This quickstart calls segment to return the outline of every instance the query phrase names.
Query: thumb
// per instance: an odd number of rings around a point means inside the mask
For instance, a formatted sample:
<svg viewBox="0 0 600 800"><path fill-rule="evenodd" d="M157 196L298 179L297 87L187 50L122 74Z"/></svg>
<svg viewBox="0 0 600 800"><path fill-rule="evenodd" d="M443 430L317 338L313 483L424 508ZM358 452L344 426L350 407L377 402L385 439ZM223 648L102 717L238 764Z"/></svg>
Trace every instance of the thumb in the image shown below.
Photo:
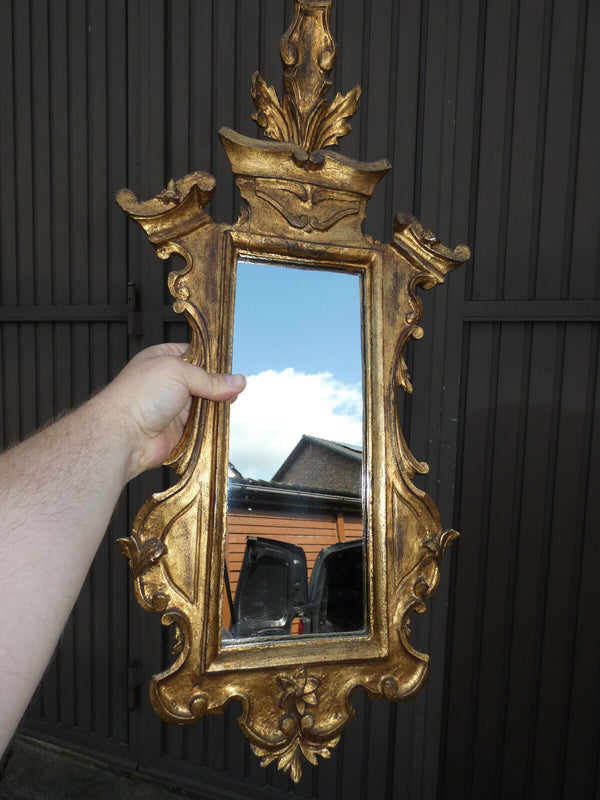
<svg viewBox="0 0 600 800"><path fill-rule="evenodd" d="M245 377L239 374L233 375L227 374L209 373L202 368L181 360L181 374L191 395L217 401L225 401L235 398L245 388L246 382Z"/></svg>

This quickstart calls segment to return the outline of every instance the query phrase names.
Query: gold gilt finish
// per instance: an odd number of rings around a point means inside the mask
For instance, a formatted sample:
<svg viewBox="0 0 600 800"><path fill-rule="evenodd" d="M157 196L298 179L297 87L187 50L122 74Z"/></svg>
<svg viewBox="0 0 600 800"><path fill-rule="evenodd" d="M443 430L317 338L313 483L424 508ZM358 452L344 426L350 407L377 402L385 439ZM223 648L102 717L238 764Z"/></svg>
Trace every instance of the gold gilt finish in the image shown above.
<svg viewBox="0 0 600 800"><path fill-rule="evenodd" d="M355 111L359 87L329 104L323 98L330 86L325 78L334 64L335 48L329 29L330 3L295 0L295 18L281 45L286 91L282 104L257 74L252 80L258 120L272 140L256 141L224 128L219 133L243 199L242 213L235 224L216 224L204 209L215 190L215 178L199 171L174 182L152 200L140 203L129 189L120 191L117 198L122 209L144 229L160 258L181 255L185 266L168 277L175 311L186 315L193 337L186 359L211 371L229 371L237 256L352 272L362 277L363 365L365 396L364 462L368 489L365 534L369 633L318 637L221 642L221 601L226 517L228 406L195 400L182 438L168 462L180 477L176 485L151 497L137 514L131 538L119 541L132 566L136 595L143 609L162 613L162 624L175 626L174 663L151 680L151 702L165 721L183 726L211 713L222 713L230 699L241 700L240 726L264 765L274 761L298 782L304 760L315 764L319 755L327 758L354 714L349 696L361 688L373 699L405 700L421 689L427 675L428 656L416 651L409 642L409 615L422 610L438 583L441 556L457 532L443 529L434 501L411 482L415 474L428 471L408 450L397 418L396 389L412 390L402 353L410 337L421 338L419 287L431 288L469 257L468 247L447 248L408 214L395 217L392 242L383 245L362 232L367 202L389 167L387 160L364 164L323 149L349 130L347 119Z"/></svg>
<svg viewBox="0 0 600 800"><path fill-rule="evenodd" d="M345 97L338 93L330 105L324 98L332 85L326 78L334 65L336 57L336 47L329 28L331 2L296 2L296 13L289 31L281 38L280 53L284 68L284 85L286 93L281 104L273 87L268 86L257 71L252 78L252 96L258 110L253 117L264 130L265 135L275 140L297 144L310 153L323 147L337 144L338 138L351 131L347 121L356 111L361 89L356 85Z"/></svg>

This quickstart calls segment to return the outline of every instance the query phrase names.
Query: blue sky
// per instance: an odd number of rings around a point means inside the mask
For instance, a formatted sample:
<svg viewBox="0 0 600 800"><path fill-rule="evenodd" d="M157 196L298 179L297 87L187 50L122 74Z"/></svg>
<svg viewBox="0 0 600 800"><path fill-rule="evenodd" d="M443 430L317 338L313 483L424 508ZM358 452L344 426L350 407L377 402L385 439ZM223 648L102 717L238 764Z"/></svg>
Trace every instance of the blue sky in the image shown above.
<svg viewBox="0 0 600 800"><path fill-rule="evenodd" d="M304 434L360 446L362 439L362 387L360 305L360 280L357 275L238 262L233 350L233 371L245 374L248 379L247 387L230 409L230 460L245 477L269 479Z"/></svg>
<svg viewBox="0 0 600 800"><path fill-rule="evenodd" d="M361 382L360 299L360 280L358 275L240 262L237 266L237 278L233 354L233 371L251 375L269 369L282 370L289 367L308 374L331 372L337 380L353 384Z"/></svg>

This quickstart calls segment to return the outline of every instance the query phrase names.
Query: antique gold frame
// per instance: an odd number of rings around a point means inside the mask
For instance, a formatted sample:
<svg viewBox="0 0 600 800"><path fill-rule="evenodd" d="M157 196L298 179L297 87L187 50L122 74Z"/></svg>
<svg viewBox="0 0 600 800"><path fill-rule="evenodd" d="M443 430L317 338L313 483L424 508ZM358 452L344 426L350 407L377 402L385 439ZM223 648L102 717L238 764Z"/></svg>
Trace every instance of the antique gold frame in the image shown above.
<svg viewBox="0 0 600 800"><path fill-rule="evenodd" d="M368 633L321 638L297 637L274 641L249 640L221 643L221 608L228 465L228 405L194 400L184 435L168 461L180 478L174 486L150 498L138 513L130 538L119 541L132 566L137 599L145 610L162 613L162 623L176 628L175 662L150 682L153 707L165 721L180 725L192 723L207 713L221 713L232 698L242 701L241 727L264 766L274 760L298 781L304 759L316 764L316 755L327 756L354 714L349 696L360 687L373 699L404 700L417 693L427 676L428 656L416 651L409 642L409 614L425 610L424 602L438 586L440 557L457 532L443 529L434 501L412 483L413 476L429 469L410 454L399 425L396 404L397 387L412 391L402 352L410 338L420 338L421 305L416 287L431 288L469 257L469 248L447 249L411 215L396 215L391 243L382 245L361 231L368 200L390 166L387 161L360 163L327 149L350 129L348 119L356 110L360 87L326 102L336 50L329 28L330 0L295 0L295 19L280 43L286 93L282 102L256 73L251 88L258 111L255 118L271 141L257 141L223 128L219 133L243 200L242 213L234 224L216 224L204 209L215 190L215 178L199 171L173 183L152 200L140 203L129 189L120 191L117 198L122 209L144 229L161 259L179 254L186 266L168 276L175 311L184 314L191 328L191 347L184 358L211 371L230 371L237 256L324 269L348 271L361 275L364 365L367 577L369 589Z"/></svg>

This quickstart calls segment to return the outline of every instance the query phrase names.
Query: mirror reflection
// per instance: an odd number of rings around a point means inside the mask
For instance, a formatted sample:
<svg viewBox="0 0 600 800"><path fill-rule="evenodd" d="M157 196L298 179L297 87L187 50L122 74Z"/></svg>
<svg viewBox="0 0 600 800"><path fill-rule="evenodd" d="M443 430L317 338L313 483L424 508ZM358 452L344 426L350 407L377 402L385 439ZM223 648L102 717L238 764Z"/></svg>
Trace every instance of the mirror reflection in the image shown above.
<svg viewBox="0 0 600 800"><path fill-rule="evenodd" d="M360 283L358 274L242 260L237 263L232 369L247 375L247 389L230 408L229 479L223 606L223 639L341 634L365 630L362 446L363 420Z"/></svg>

